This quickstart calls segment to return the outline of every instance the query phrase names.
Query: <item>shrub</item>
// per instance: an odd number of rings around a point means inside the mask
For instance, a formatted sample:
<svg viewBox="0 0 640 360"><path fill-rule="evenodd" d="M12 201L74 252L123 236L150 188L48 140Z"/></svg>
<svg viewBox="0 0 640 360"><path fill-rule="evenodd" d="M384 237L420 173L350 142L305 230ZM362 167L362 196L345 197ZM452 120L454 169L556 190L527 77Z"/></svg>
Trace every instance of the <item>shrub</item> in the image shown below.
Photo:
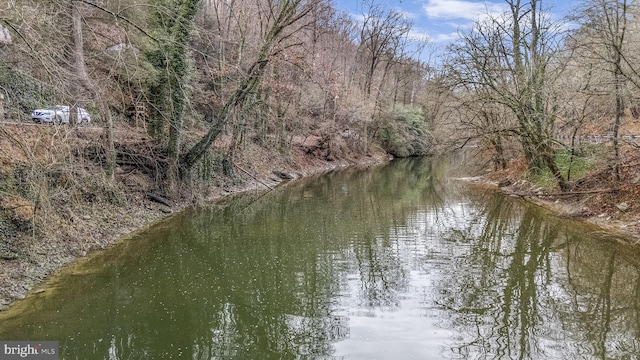
<svg viewBox="0 0 640 360"><path fill-rule="evenodd" d="M606 152L588 146L578 149L572 155L570 150L564 149L557 152L555 158L557 164L563 175L567 180L571 181L579 179L595 168L598 164L606 158ZM557 185L557 181L548 169L546 168L539 171L529 171L528 176L529 181L543 188L552 188Z"/></svg>
<svg viewBox="0 0 640 360"><path fill-rule="evenodd" d="M431 146L430 137L430 133L425 118L421 109L417 107L406 105L397 105L387 113L383 114L374 128L375 133L374 136L381 144L383 149L394 156L403 158L413 156L421 156L429 154Z"/></svg>

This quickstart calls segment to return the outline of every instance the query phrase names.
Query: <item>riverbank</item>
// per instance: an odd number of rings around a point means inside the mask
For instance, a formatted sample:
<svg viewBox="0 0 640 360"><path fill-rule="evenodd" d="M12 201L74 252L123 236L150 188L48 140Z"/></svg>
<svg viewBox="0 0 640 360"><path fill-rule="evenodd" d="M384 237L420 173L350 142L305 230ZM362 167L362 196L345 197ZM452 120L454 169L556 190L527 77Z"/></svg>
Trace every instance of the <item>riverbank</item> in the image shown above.
<svg viewBox="0 0 640 360"><path fill-rule="evenodd" d="M561 192L554 187L548 188L537 186L526 179L526 167L516 165L504 170L490 172L484 175L471 179L472 183L519 198L550 210L562 217L576 219L593 225L610 235L618 241L628 245L640 245L640 176L640 155L633 149L623 153L618 178L611 164L606 163L594 169L578 179L571 181L569 190Z"/></svg>
<svg viewBox="0 0 640 360"><path fill-rule="evenodd" d="M353 153L345 153L343 158L329 160L316 156L301 145L293 145L286 157L261 148L252 148L234 165L236 170L232 177L216 176L174 196L166 196L155 189L152 178L134 167L117 167L114 181L107 180L98 165L87 161L84 153L100 136L100 130L45 127L26 127L18 125L8 129L9 136L0 137L0 148L6 151L0 157L0 215L0 233L4 239L0 246L0 311L33 291L51 275L70 262L111 245L124 237L192 206L209 204L230 195L252 190L272 188L285 181L349 166L377 164L389 160L384 152L376 152L363 156ZM144 144L147 139L140 132L122 131L118 144Z"/></svg>

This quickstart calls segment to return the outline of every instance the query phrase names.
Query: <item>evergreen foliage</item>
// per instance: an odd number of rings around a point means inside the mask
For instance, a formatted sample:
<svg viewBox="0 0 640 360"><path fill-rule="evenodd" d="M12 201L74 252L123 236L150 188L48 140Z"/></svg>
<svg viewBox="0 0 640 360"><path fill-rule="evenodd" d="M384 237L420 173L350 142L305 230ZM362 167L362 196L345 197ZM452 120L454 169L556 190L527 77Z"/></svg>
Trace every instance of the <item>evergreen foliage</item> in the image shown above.
<svg viewBox="0 0 640 360"><path fill-rule="evenodd" d="M430 136L430 132L424 115L422 109L414 106L406 105L397 105L380 119L377 132L377 138L381 143L384 150L396 157L404 157L428 155L431 149Z"/></svg>

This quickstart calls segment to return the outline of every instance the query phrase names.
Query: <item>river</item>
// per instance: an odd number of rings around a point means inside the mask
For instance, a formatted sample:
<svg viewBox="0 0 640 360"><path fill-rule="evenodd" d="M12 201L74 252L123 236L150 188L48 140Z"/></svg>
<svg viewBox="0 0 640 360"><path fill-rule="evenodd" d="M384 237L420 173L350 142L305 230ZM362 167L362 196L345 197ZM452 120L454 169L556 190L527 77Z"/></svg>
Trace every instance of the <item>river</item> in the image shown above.
<svg viewBox="0 0 640 360"><path fill-rule="evenodd" d="M448 163L415 158L362 169L347 169L290 183L270 191L235 196L210 207L185 211L105 250L82 259L53 276L44 287L0 314L0 340L59 341L60 359L471 359L636 359L640 351L640 252L585 224L558 217L538 207L494 192L473 190L463 182L451 178L454 169Z"/></svg>

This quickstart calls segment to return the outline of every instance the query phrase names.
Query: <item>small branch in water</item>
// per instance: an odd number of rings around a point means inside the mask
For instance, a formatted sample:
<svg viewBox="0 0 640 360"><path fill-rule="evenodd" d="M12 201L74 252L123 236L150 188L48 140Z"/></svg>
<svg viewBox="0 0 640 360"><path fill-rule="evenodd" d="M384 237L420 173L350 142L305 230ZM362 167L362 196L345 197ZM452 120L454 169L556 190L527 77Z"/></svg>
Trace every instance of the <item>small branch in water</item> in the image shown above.
<svg viewBox="0 0 640 360"><path fill-rule="evenodd" d="M594 190L576 191L568 192L546 193L537 194L533 193L513 193L513 195L523 197L531 197L554 196L560 196L583 195L590 194L605 193L617 191L617 189L600 189L598 190Z"/></svg>

